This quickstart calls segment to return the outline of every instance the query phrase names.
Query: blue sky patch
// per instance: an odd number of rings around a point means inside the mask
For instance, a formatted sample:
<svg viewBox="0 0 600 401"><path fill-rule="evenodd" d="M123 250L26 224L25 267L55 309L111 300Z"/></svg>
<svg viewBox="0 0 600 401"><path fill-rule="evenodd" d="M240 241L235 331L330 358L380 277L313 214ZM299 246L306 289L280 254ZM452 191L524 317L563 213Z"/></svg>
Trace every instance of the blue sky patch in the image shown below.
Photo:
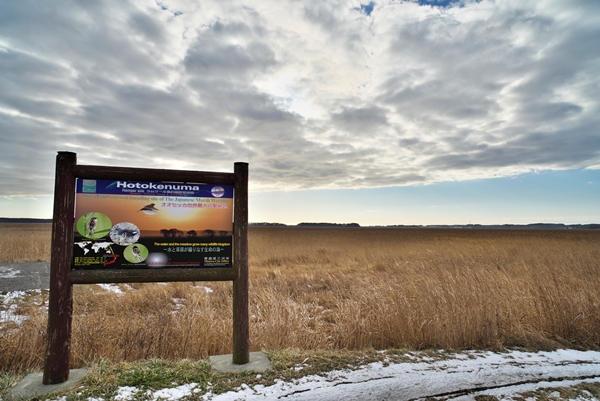
<svg viewBox="0 0 600 401"><path fill-rule="evenodd" d="M360 7L360 11L367 15L368 17L371 14L376 4L376 3L372 1L367 4L361 4Z"/></svg>
<svg viewBox="0 0 600 401"><path fill-rule="evenodd" d="M441 7L446 7L450 6L454 3L456 3L460 1L458 0L417 0L418 5L425 5Z"/></svg>

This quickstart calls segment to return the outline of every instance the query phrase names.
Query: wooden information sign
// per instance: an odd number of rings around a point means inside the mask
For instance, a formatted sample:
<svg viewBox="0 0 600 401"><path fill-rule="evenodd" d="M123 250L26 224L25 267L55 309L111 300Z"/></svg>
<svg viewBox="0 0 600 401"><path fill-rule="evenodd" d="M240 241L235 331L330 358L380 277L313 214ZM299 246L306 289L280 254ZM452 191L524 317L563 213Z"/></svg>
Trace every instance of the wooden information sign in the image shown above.
<svg viewBox="0 0 600 401"><path fill-rule="evenodd" d="M76 153L58 152L56 163L47 341L43 379L43 384L57 384L68 380L73 297L72 284L193 281L233 281L233 364L249 363L248 278L248 163L234 163L234 173L149 169L82 165L77 165Z"/></svg>

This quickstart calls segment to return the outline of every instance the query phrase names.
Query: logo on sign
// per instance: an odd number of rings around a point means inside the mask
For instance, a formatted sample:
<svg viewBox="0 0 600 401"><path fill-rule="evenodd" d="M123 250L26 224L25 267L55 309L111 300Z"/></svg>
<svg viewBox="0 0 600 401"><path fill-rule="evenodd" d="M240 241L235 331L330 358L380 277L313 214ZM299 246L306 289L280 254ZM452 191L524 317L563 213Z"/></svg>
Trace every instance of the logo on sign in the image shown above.
<svg viewBox="0 0 600 401"><path fill-rule="evenodd" d="M216 186L211 189L211 194L215 197L219 198L223 196L224 196L225 192L224 188L219 186Z"/></svg>
<svg viewBox="0 0 600 401"><path fill-rule="evenodd" d="M82 185L82 192L87 193L95 193L96 191L96 180L88 180L84 179Z"/></svg>

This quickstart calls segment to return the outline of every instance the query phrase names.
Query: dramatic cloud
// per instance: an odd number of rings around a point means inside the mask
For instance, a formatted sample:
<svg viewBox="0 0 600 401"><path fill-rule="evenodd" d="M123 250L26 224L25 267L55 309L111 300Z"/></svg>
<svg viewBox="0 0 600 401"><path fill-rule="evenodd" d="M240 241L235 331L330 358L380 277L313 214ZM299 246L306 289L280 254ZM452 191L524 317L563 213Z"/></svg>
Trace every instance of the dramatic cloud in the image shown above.
<svg viewBox="0 0 600 401"><path fill-rule="evenodd" d="M600 19L600 3L591 1L534 0L330 1L124 1L107 0L95 2L2 2L0 11L0 197L52 194L55 152L63 150L77 152L80 163L146 167L230 171L234 161L249 161L252 190L378 187L508 175L544 169L600 168Z"/></svg>

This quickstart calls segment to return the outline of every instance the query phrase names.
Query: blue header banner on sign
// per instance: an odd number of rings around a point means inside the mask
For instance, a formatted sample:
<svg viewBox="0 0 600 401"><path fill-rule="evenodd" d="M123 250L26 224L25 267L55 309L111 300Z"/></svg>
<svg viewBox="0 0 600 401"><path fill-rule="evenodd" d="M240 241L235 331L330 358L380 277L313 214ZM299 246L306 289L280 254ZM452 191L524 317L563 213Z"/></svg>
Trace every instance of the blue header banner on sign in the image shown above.
<svg viewBox="0 0 600 401"><path fill-rule="evenodd" d="M193 183L167 182L132 181L120 180L104 180L78 179L76 192L80 194L100 194L123 195L158 196L196 197L209 198L233 198L233 185L214 185Z"/></svg>

